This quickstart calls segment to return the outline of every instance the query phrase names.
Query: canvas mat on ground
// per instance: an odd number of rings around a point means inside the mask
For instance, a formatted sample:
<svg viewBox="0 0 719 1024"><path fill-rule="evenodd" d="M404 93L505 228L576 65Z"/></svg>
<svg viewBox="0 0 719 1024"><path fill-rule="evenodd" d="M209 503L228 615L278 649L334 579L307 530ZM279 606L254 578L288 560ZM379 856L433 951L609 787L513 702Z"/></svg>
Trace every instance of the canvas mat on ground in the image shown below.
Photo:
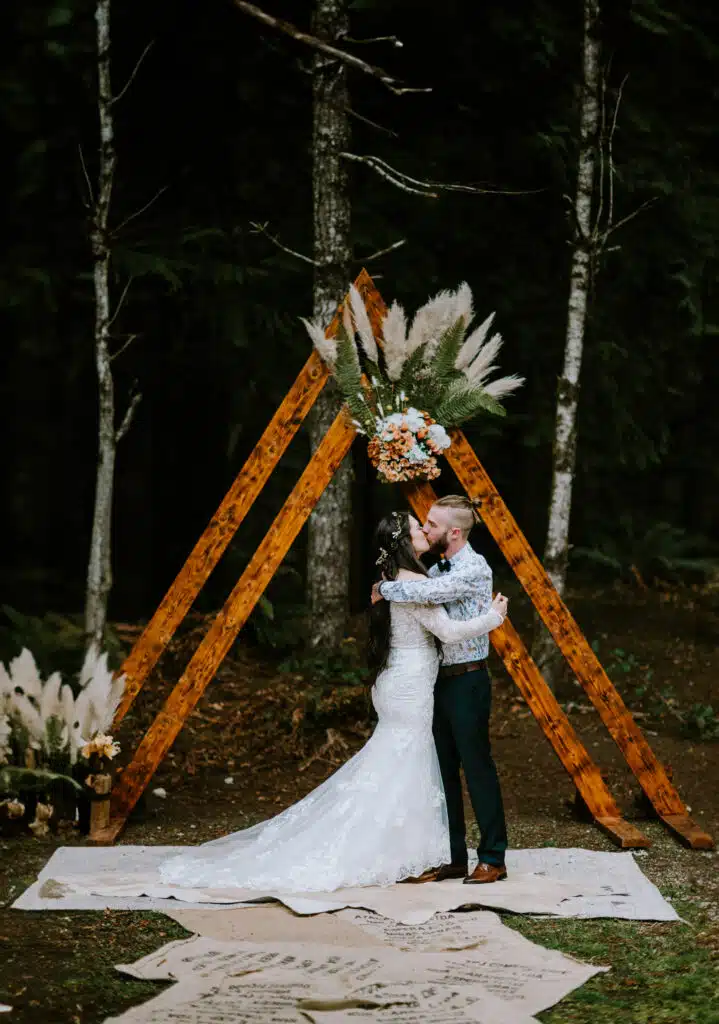
<svg viewBox="0 0 719 1024"><path fill-rule="evenodd" d="M490 911L475 911L436 914L430 921L416 925L404 925L364 910L348 909L336 913L299 918L282 906L256 906L253 912L232 909L223 911L177 910L169 915L188 930L213 941L254 943L281 942L329 945L362 950L383 947L410 953L459 953L469 950L474 978L494 996L521 1004L529 1012L534 1013L553 1005L598 972L600 968L580 963L556 950L548 950L528 940L502 922L498 915ZM154 970L154 963L150 957L149 967Z"/></svg>
<svg viewBox="0 0 719 1024"><path fill-rule="evenodd" d="M508 858L509 880L486 886L464 886L460 880L426 884L339 890L332 893L287 894L233 889L228 890L184 889L161 884L157 864L184 848L153 846L121 846L104 848L64 847L55 852L35 883L12 904L21 910L45 910L138 909L167 911L168 906L188 905L220 908L262 899L280 901L298 914L314 914L352 907L368 909L400 922L419 923L435 915L469 904L521 913L548 914L563 917L603 917L665 921L678 920L678 915L640 870L631 853L552 848L509 851Z"/></svg>
<svg viewBox="0 0 719 1024"><path fill-rule="evenodd" d="M344 911L352 917L343 921L361 932L370 923L376 945L348 947L332 943L225 942L200 935L170 943L133 964L118 967L124 973L147 980L176 980L177 984L157 998L116 1019L127 1023L166 1020L248 1020L300 1019L300 1010L317 1020L337 1021L354 1018L360 1002L370 1008L359 1013L371 1020L407 1021L420 1018L492 1022L531 1021L532 1014L547 1008L605 968L581 963L532 943L504 925L492 912L449 916L440 924L431 922L403 930L402 939L415 945L412 952L402 952L386 944L387 935L397 936L389 921L389 932L374 928L382 919L362 911ZM432 943L472 941L477 948L450 953L432 951ZM279 916L291 916L285 909L273 908Z"/></svg>

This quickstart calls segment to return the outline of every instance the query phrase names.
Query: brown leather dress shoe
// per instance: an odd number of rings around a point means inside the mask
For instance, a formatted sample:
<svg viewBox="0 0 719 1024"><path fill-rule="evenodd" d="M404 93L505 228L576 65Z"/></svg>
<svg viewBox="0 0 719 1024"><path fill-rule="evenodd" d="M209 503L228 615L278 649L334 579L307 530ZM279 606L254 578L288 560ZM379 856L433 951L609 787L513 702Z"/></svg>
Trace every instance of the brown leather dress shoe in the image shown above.
<svg viewBox="0 0 719 1024"><path fill-rule="evenodd" d="M431 868L426 870L419 876L409 876L400 880L400 884L421 884L427 882L435 881L438 868Z"/></svg>
<svg viewBox="0 0 719 1024"><path fill-rule="evenodd" d="M445 864L436 869L434 881L442 881L450 879L454 879L465 878L467 871L467 864Z"/></svg>
<svg viewBox="0 0 719 1024"><path fill-rule="evenodd" d="M507 878L507 871L505 866L497 866L480 862L471 874L464 878L464 884L484 884L496 882Z"/></svg>

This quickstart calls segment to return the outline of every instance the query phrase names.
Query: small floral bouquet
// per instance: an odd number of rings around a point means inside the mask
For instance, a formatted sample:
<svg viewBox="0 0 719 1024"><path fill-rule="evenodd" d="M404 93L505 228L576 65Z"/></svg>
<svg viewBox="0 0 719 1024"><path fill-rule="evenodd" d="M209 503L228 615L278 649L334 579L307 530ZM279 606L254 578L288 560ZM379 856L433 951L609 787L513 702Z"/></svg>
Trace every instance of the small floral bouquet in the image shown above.
<svg viewBox="0 0 719 1024"><path fill-rule="evenodd" d="M513 375L490 380L497 367L494 361L503 343L500 334L490 334L494 313L470 333L469 327L474 315L471 291L465 282L455 291L442 291L418 310L409 325L404 309L395 301L375 329L363 297L353 284L342 312L342 320L334 337L327 337L322 323L303 321L315 347L332 372L358 433L368 437L368 455L383 482L395 482L436 478L440 472L437 456L451 446L448 430L481 414L506 415L501 400L521 386L523 378Z"/></svg>
<svg viewBox="0 0 719 1024"><path fill-rule="evenodd" d="M89 741L84 741L80 751L80 756L86 761L91 772L98 773L106 772L111 768L110 763L120 751L120 745L113 740L112 736L97 732Z"/></svg>
<svg viewBox="0 0 719 1024"><path fill-rule="evenodd" d="M451 442L446 430L426 412L410 407L403 412L396 412L377 420L377 432L368 443L368 456L384 482L393 483L420 479L431 480L441 475L436 456L449 447Z"/></svg>
<svg viewBox="0 0 719 1024"><path fill-rule="evenodd" d="M79 752L82 759L87 763L89 772L84 781L91 801L89 829L91 837L99 835L109 824L110 816L110 797L112 786L111 762L120 751L120 745L109 735L97 731L90 740L84 741Z"/></svg>

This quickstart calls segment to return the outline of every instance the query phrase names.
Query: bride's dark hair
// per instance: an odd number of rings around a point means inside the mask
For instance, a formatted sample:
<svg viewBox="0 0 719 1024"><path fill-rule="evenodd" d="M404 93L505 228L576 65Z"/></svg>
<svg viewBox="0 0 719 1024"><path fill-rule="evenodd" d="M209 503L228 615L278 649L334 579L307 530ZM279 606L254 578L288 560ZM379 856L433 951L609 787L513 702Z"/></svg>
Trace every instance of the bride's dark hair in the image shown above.
<svg viewBox="0 0 719 1024"><path fill-rule="evenodd" d="M400 569L406 569L427 576L427 570L415 553L411 540L410 527L410 514L404 510L394 512L382 519L376 528L374 540L374 557L376 569L376 580L395 580ZM389 654L391 627L389 602L382 600L371 606L370 612L368 658L369 665L378 673L385 668Z"/></svg>

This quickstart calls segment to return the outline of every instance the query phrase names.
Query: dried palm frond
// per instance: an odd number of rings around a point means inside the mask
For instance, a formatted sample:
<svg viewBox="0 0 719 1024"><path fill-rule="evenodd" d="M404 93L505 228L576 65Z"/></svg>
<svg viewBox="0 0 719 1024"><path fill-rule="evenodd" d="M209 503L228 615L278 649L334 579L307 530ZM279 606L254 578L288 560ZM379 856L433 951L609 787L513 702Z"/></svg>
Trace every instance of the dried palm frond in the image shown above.
<svg viewBox="0 0 719 1024"><path fill-rule="evenodd" d="M382 321L382 329L384 344L383 352L387 374L390 381L398 381L405 362L412 353L407 336L407 320L404 308L395 300Z"/></svg>
<svg viewBox="0 0 719 1024"><path fill-rule="evenodd" d="M23 694L14 693L9 716L14 731L25 734L27 738L27 744L33 751L41 748L44 731L42 720L39 710L29 698Z"/></svg>
<svg viewBox="0 0 719 1024"><path fill-rule="evenodd" d="M509 375L490 382L484 388L485 393L496 399L503 397L513 392L525 383L525 378L517 375Z"/></svg>
<svg viewBox="0 0 719 1024"><path fill-rule="evenodd" d="M363 349L368 359L375 364L379 362L379 354L377 344L368 314L361 294L353 283L350 287L350 300L355 327Z"/></svg>
<svg viewBox="0 0 719 1024"><path fill-rule="evenodd" d="M497 368L493 361L498 354L503 344L502 334L496 333L481 347L471 364L465 368L464 373L468 382L477 385L482 385L492 372Z"/></svg>
<svg viewBox="0 0 719 1024"><path fill-rule="evenodd" d="M60 697L62 685L61 673L55 672L47 679L44 684L40 701L40 714L43 722L47 722L52 716L57 717L64 718L64 710Z"/></svg>
<svg viewBox="0 0 719 1024"><path fill-rule="evenodd" d="M13 689L17 692L18 690L35 704L39 709L43 686L39 671L33 656L27 648L23 648L20 654L9 663L9 673Z"/></svg>
<svg viewBox="0 0 719 1024"><path fill-rule="evenodd" d="M493 311L465 340L457 358L456 367L461 370L467 368L471 362L475 359L483 345L487 334L495 316Z"/></svg>
<svg viewBox="0 0 719 1024"><path fill-rule="evenodd" d="M335 338L328 338L325 333L325 328L317 321L311 321L304 318L300 318L308 333L317 352L330 369L333 369L337 358L337 344Z"/></svg>
<svg viewBox="0 0 719 1024"><path fill-rule="evenodd" d="M457 319L456 314L456 294L448 290L443 290L430 300L416 312L408 333L408 346L411 352L423 345L427 345L427 355L430 356L444 330Z"/></svg>

